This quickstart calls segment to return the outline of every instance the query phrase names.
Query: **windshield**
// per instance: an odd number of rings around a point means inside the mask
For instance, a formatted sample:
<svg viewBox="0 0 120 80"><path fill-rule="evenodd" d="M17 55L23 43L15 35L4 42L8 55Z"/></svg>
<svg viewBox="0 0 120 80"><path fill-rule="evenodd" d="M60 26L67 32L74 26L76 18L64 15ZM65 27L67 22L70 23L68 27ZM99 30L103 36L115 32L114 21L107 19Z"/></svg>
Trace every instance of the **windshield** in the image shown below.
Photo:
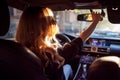
<svg viewBox="0 0 120 80"><path fill-rule="evenodd" d="M69 10L59 11L54 11L54 15L56 16L54 16L60 29L60 32L63 33L72 35L77 37L81 32L85 30L85 28L87 28L91 23L92 22L78 21L77 19L77 15L80 14L86 13L90 13L90 10L88 9L77 9L73 10ZM101 37L103 38L107 38L120 39L120 24L113 24L108 21L108 19L106 9L104 9L105 14L105 18L104 16L103 21L100 21L95 30L91 36L92 37L101 38ZM2 37L12 38L14 37L16 29L20 16L22 12L23 11L18 10L14 8L9 7L10 11L11 20L10 20L11 22L9 32L4 36ZM101 10L95 9L97 10L92 10L94 11L101 12Z"/></svg>
<svg viewBox="0 0 120 80"><path fill-rule="evenodd" d="M66 33L74 36L78 36L81 32L85 30L85 28L90 27L88 26L92 23L90 22L82 21L78 21L77 19L77 15L80 14L86 13L90 13L90 10L88 9L80 9L82 10L78 9L74 9L76 10L72 10L58 11L54 12L55 14L55 18L57 22L59 27L60 27L60 31L63 33ZM120 39L120 24L113 24L109 22L106 9L103 9L103 10L105 13L105 18L104 16L102 21L100 21L95 30L91 36L91 37L95 37L102 38L100 37L105 38L109 38L107 37L112 38ZM101 13L101 9L93 9L93 11Z"/></svg>

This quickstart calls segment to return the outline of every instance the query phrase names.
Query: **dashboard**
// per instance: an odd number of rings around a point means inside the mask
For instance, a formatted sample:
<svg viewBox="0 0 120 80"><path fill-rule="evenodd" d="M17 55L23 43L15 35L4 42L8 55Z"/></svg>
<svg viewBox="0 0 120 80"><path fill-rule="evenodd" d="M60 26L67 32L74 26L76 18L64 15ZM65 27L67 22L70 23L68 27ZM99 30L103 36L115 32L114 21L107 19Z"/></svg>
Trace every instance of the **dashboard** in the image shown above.
<svg viewBox="0 0 120 80"><path fill-rule="evenodd" d="M97 38L90 38L84 43L82 52L81 52L82 54L80 58L79 65L74 78L73 80L86 80L87 72L89 67L93 61L99 57L103 56L107 56L111 55L118 56L120 57L120 40L118 39L111 39Z"/></svg>
<svg viewBox="0 0 120 80"><path fill-rule="evenodd" d="M84 55L99 56L106 56L110 55L119 56L120 58L120 37L117 38L113 36L114 37L102 37L98 36L100 37L93 36L91 37L84 43L83 44L83 48L81 52L80 51L80 55ZM77 37L67 34L63 34L66 36L71 40L75 39Z"/></svg>
<svg viewBox="0 0 120 80"><path fill-rule="evenodd" d="M83 46L82 51L79 52L80 57L79 61L79 65L77 67L77 71L75 71L76 73L75 72L73 80L86 80L87 72L89 68L89 67L94 60L100 57L105 56L116 56L120 57L120 36L119 38L111 37L112 38L108 37L90 37L84 44L83 42ZM76 37L66 34L63 34L66 36L71 40L75 39Z"/></svg>
<svg viewBox="0 0 120 80"><path fill-rule="evenodd" d="M95 53L98 55L111 55L120 56L120 40L118 39L114 40L116 39L112 39L106 38L108 39L104 38L106 39L102 38L90 38L84 43L83 50L81 50L85 53L92 53L90 54Z"/></svg>

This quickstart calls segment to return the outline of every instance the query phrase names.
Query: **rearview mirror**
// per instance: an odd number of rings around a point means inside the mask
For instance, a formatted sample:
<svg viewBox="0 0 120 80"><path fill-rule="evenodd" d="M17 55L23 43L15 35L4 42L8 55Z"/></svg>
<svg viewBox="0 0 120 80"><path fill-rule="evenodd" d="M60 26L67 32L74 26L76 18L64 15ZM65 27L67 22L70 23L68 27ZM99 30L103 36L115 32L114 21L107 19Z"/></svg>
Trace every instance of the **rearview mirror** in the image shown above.
<svg viewBox="0 0 120 80"><path fill-rule="evenodd" d="M80 21L84 21L91 22L92 20L92 15L89 13L85 14L80 14L77 16L77 20Z"/></svg>
<svg viewBox="0 0 120 80"><path fill-rule="evenodd" d="M92 17L91 13L86 13L88 14L80 14L77 16L77 20L80 21L92 22ZM102 17L100 21L104 20L103 19L103 17ZM103 16L102 13L101 16Z"/></svg>

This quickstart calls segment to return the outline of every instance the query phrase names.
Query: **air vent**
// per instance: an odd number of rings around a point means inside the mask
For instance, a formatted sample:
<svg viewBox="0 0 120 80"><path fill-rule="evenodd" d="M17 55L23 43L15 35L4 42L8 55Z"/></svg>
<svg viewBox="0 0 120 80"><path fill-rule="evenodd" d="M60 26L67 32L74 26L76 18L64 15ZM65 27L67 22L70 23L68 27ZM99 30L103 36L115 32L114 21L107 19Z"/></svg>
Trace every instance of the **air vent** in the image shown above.
<svg viewBox="0 0 120 80"><path fill-rule="evenodd" d="M87 46L86 45L83 49L83 51L91 51L91 47Z"/></svg>
<svg viewBox="0 0 120 80"><path fill-rule="evenodd" d="M98 48L98 52L108 52L108 48Z"/></svg>

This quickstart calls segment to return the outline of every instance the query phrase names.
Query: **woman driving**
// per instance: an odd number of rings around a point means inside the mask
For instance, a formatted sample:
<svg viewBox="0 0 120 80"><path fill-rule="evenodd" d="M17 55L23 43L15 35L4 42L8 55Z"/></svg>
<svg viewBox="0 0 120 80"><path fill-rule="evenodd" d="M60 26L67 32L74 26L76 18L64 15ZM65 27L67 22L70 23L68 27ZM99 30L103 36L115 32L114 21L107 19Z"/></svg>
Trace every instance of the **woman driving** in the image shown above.
<svg viewBox="0 0 120 80"><path fill-rule="evenodd" d="M41 60L44 67L44 69L45 73L48 78L48 79L53 80L64 80L64 75L61 73L63 72L62 67L65 63L68 63L71 59L72 58L77 55L82 48L83 42L85 42L89 37L96 27L96 26L101 18L100 14L98 13L93 12L92 15L93 21L89 27L83 32L79 35L79 37L73 40L69 43L67 43L63 46L60 45L55 36L59 31L59 29L57 25L55 19L54 21L53 13L51 9L47 7L29 7L25 9L22 14L19 22L15 38L18 43L20 43L28 48L38 56Z"/></svg>

